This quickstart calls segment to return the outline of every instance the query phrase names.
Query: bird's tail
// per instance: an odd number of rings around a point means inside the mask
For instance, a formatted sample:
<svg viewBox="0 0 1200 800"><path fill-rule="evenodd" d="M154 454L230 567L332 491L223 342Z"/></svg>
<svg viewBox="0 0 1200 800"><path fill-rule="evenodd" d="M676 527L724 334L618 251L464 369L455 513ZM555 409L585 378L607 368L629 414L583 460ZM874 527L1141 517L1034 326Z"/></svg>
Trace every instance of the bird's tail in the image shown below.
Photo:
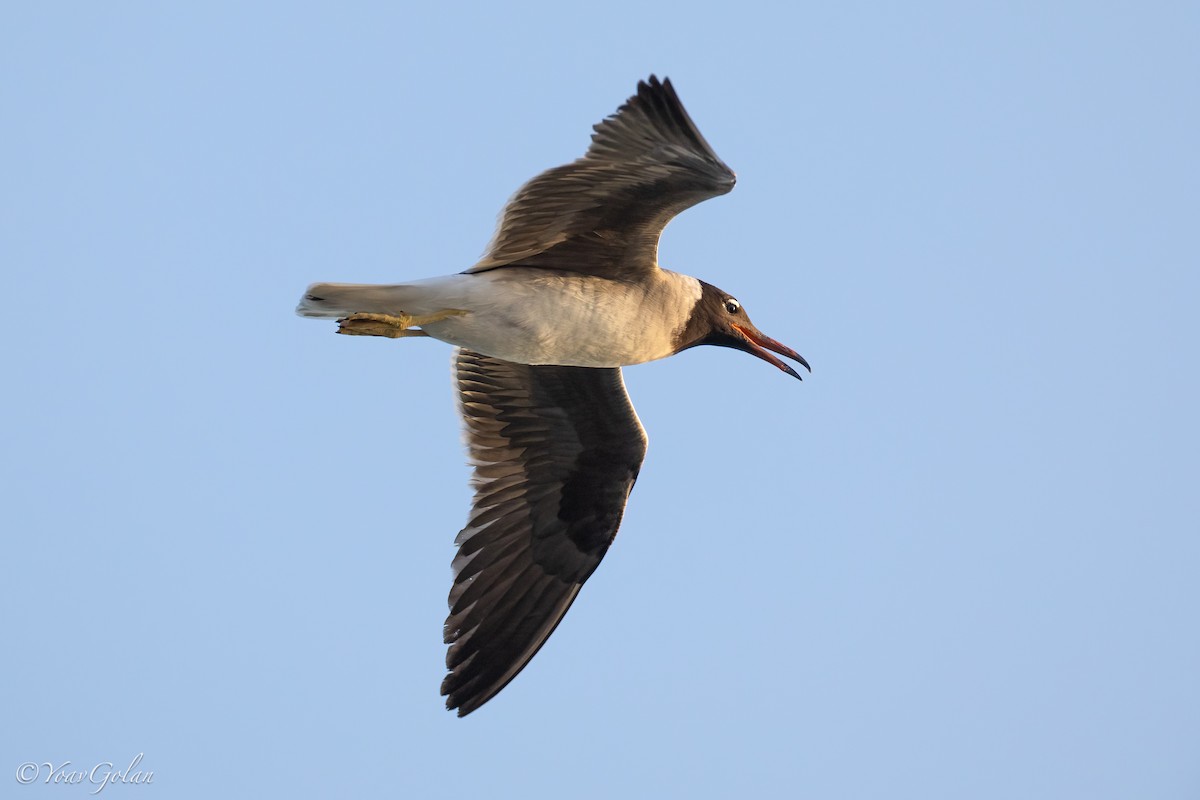
<svg viewBox="0 0 1200 800"><path fill-rule="evenodd" d="M296 309L297 314L304 317L333 319L342 318L355 313L410 314L417 311L418 298L414 297L414 287L407 285L383 285L328 283L317 283L309 286Z"/></svg>

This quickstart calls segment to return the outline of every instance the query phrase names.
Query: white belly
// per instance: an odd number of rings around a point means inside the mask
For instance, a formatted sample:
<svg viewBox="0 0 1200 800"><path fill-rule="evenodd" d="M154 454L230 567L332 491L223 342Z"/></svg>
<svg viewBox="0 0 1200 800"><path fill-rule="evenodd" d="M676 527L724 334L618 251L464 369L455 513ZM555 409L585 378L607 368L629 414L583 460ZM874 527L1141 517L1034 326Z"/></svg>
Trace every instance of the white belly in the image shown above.
<svg viewBox="0 0 1200 800"><path fill-rule="evenodd" d="M598 278L522 268L504 268L481 273L450 276L409 286L430 290L422 301L469 312L422 328L433 338L517 363L597 367L615 367L646 362L671 355L675 338L682 329L701 293L699 280L661 269L650 281L634 285Z"/></svg>

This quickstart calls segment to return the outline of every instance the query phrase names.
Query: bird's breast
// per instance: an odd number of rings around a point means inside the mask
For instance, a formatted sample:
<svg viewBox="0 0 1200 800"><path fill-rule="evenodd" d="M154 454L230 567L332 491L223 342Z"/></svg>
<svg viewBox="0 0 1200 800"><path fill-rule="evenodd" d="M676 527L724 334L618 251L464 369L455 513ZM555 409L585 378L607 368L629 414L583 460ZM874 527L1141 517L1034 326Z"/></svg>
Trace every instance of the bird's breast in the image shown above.
<svg viewBox="0 0 1200 800"><path fill-rule="evenodd" d="M673 354L675 336L682 330L702 292L697 279L660 269L643 281L632 283L561 272L510 267L486 272L453 276L447 303L468 313L425 326L429 336L498 358L519 363L598 367L619 367L658 359Z"/></svg>

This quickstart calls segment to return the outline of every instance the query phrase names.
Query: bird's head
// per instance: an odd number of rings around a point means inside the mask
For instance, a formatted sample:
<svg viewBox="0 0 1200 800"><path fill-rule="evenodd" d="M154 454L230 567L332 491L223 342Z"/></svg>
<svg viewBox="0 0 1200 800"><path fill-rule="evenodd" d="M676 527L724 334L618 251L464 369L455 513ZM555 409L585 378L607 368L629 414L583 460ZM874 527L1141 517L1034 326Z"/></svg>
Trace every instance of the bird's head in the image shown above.
<svg viewBox="0 0 1200 800"><path fill-rule="evenodd" d="M733 295L701 281L702 292L684 329L679 336L680 350L700 345L712 345L728 347L744 351L765 361L797 379L801 379L800 374L789 365L771 353L777 353L795 361L811 372L811 368L805 359L792 349L765 335L753 324L738 300Z"/></svg>

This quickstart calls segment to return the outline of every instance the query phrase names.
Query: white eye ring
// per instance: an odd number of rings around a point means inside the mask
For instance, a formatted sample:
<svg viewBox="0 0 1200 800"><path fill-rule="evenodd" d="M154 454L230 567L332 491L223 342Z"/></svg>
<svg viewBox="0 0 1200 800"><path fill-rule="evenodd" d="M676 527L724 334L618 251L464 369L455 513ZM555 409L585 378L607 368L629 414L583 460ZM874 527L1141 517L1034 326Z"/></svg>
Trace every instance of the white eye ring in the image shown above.
<svg viewBox="0 0 1200 800"><path fill-rule="evenodd" d="M730 297L725 300L724 306L726 311L731 314L737 313L740 309L740 303L734 298Z"/></svg>

